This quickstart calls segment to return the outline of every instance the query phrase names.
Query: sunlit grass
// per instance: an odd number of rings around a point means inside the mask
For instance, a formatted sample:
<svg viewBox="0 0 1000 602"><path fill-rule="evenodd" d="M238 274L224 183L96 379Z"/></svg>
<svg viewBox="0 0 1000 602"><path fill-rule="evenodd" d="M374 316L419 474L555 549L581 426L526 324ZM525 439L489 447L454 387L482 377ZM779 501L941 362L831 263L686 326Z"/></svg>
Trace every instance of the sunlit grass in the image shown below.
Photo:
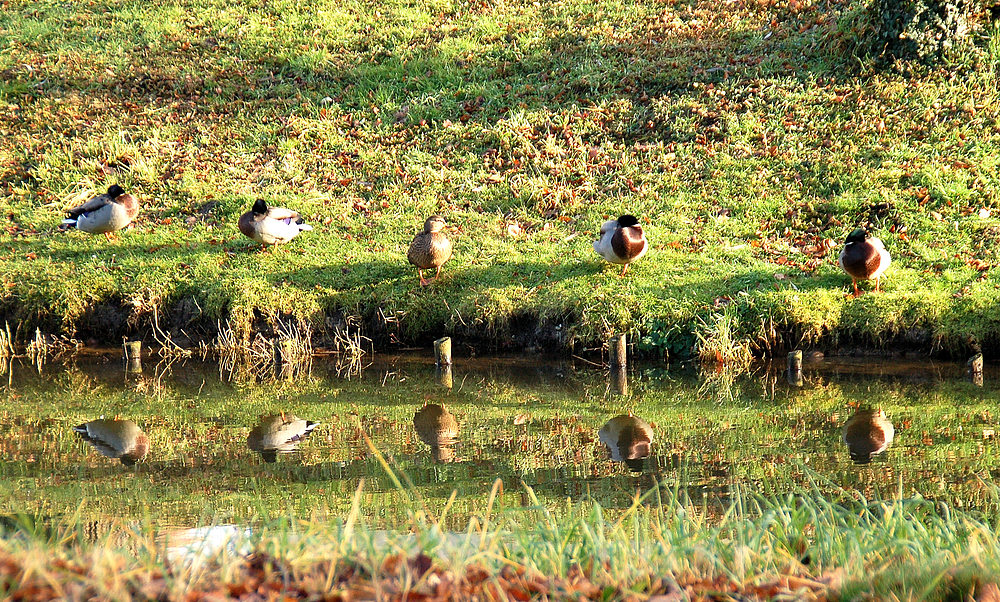
<svg viewBox="0 0 1000 602"><path fill-rule="evenodd" d="M259 516L238 527L219 526L220 538L201 541L181 529L157 529L146 523L111 522L85 528L77 516L44 525L13 521L0 538L0 592L36 585L63 596L84 590L100 597L126 598L138 591L177 597L196 591L226 591L227 584L255 587L274 576L280 588L303 588L312 593L344 593L383 588L388 592L426 591L425 571L432 566L456 583L474 584L476 568L498 577L505 566L554 588L571 586L604 589L616 598L682 584L692 594L714 591L757 592L802 591L849 599L857 595L932 600L971 595L997 578L1000 564L996 517L963 511L917 497L869 500L850 490L826 496L808 487L782 496L766 496L738 490L726 505L693 503L668 485L636 496L628 508L611 512L590 499L572 503L556 516L526 488L530 505L520 510L502 510L493 505L500 481L487 501L480 500L475 516L455 531L444 527L446 510L431 513L416 500L405 505L410 517L405 531L371 530L362 515L363 485L358 488L348 511L333 514L322 508L281 517ZM421 554L429 556L427 564L407 562Z"/></svg>
<svg viewBox="0 0 1000 602"><path fill-rule="evenodd" d="M88 4L14 2L0 17L0 126L0 208L7 222L0 234L0 314L29 338L37 325L47 332L117 342L122 334L144 333L155 311L170 330L210 338L227 319L240 335L290 316L328 336L327 317L357 316L379 343L426 341L446 333L504 342L515 332L534 332L539 344L566 349L598 342L611 332L631 331L645 349L691 355L701 323L710 323L721 298L731 299L733 348L856 342L871 345L912 344L956 353L1000 340L1000 323L991 309L1000 298L993 269L998 260L996 32L956 78L945 72L860 73L822 44L839 5L571 2L484 4L453 3L275 2L253 7L205 0L135 5L101 1ZM136 192L144 205L138 223L117 242L54 231L64 209L114 181ZM895 257L882 294L846 302L847 283L823 241L839 241L856 223L868 224ZM299 210L317 229L276 252L259 254L236 232L235 219L259 196ZM642 217L653 249L624 280L598 262L589 245L604 217L626 212ZM420 290L404 249L426 216L434 211L447 215L457 252L433 290Z"/></svg>

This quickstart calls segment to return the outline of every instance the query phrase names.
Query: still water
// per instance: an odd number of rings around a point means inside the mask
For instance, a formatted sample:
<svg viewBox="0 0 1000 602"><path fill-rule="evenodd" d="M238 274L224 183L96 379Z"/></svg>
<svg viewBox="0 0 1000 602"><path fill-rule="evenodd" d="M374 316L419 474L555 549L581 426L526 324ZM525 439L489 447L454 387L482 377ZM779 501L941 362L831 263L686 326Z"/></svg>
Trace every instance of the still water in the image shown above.
<svg viewBox="0 0 1000 602"><path fill-rule="evenodd" d="M456 494L447 520L459 529L472 513L481 513L497 478L504 484L496 508L519 508L539 502L557 510L574 500L595 499L608 509L629 507L635 495L657 486L680 489L697 503L714 504L739 491L769 494L814 487L830 493L856 490L869 498L919 494L965 507L984 508L996 503L992 483L998 467L998 374L988 371L981 386L966 380L961 365L877 360L827 360L807 364L803 383L790 383L780 370L763 367L749 376L648 365L635 366L623 379L586 363L563 360L460 359L450 374L443 374L424 356L377 356L359 372L328 357L295 374L235 372L217 364L193 361L145 362L139 372L126 370L119 356L90 356L37 367L14 360L0 373L0 515L25 514L48 519L78 513L96 520L143 518L162 525L216 524L287 515L343 514L363 480L362 514L373 529L404 526L415 503L436 513Z"/></svg>

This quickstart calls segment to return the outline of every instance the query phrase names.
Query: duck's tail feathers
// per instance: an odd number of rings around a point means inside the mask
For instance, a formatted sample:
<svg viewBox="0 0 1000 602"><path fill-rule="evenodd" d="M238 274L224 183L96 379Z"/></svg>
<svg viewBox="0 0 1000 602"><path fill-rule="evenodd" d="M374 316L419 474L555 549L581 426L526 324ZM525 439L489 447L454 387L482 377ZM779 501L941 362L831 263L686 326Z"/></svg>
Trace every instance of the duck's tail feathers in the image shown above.
<svg viewBox="0 0 1000 602"><path fill-rule="evenodd" d="M300 231L309 231L313 230L312 226L302 223L298 223L300 224L297 224Z"/></svg>

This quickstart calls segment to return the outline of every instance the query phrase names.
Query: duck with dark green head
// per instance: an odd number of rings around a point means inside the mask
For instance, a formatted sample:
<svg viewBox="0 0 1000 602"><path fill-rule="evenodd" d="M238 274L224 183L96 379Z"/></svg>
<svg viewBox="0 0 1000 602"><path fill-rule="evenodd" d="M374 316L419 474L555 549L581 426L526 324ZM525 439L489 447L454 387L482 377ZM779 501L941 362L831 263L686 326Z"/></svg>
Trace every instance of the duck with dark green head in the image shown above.
<svg viewBox="0 0 1000 602"><path fill-rule="evenodd" d="M304 223L298 212L282 207L269 207L263 199L258 199L250 210L241 215L238 221L238 227L244 235L266 247L269 246L287 243L304 231L310 231L313 227Z"/></svg>
<svg viewBox="0 0 1000 602"><path fill-rule="evenodd" d="M851 276L854 290L854 298L862 294L857 285L858 280L875 280L875 292L880 292L880 278L891 263L891 258L880 239L870 236L864 228L858 228L847 237L844 247L839 256L839 265L847 274Z"/></svg>
<svg viewBox="0 0 1000 602"><path fill-rule="evenodd" d="M110 239L112 233L123 229L129 225L137 215L139 210L138 202L133 195L126 193L121 186L114 184L109 187L106 193L95 196L83 204L68 210L69 217L63 220L60 229L69 229L74 228L92 234L103 234Z"/></svg>
<svg viewBox="0 0 1000 602"><path fill-rule="evenodd" d="M625 275L630 264L643 256L648 251L648 244L643 230L637 218L631 215L623 215L614 220L606 221L601 227L599 239L593 242L593 248L598 254L610 263L622 265L621 275Z"/></svg>

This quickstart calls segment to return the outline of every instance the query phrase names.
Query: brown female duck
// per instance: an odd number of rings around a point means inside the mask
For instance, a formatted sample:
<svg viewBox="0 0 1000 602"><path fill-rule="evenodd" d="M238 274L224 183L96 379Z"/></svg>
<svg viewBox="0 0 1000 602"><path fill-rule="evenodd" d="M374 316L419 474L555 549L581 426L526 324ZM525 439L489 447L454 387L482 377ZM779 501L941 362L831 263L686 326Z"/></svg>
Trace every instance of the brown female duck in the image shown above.
<svg viewBox="0 0 1000 602"><path fill-rule="evenodd" d="M446 224L444 218L439 215L431 215L425 222L423 231L415 236L410 245L407 256L409 262L417 268L421 287L430 284L423 276L423 269L435 269L436 271L433 281L439 276L442 265L452 257L452 244L443 230Z"/></svg>

